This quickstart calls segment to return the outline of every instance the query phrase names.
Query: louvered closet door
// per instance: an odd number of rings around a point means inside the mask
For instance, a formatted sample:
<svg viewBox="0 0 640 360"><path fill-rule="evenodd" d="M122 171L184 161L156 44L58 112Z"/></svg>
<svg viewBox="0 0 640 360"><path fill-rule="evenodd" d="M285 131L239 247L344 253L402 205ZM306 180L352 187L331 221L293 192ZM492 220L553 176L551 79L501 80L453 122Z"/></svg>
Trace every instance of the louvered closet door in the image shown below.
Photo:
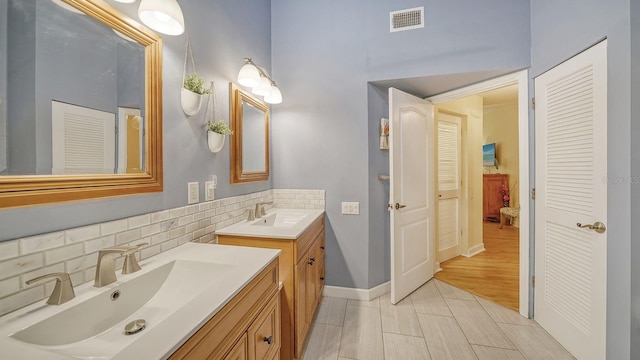
<svg viewBox="0 0 640 360"><path fill-rule="evenodd" d="M115 144L115 114L75 105L52 101L52 174L113 174L115 170L115 159L116 155Z"/></svg>
<svg viewBox="0 0 640 360"><path fill-rule="evenodd" d="M607 162L607 91L606 40L535 78L536 174L535 289L535 318L543 327L578 359L605 359L606 327L606 234L585 228L579 228L578 224L589 225L599 222L606 224L607 194L606 172Z"/></svg>
<svg viewBox="0 0 640 360"><path fill-rule="evenodd" d="M461 118L456 115L438 112L437 155L437 185L438 189L437 208L438 225L437 229L438 249L438 261L443 262L460 255L460 239L461 235L460 224L461 167L460 163L461 149Z"/></svg>

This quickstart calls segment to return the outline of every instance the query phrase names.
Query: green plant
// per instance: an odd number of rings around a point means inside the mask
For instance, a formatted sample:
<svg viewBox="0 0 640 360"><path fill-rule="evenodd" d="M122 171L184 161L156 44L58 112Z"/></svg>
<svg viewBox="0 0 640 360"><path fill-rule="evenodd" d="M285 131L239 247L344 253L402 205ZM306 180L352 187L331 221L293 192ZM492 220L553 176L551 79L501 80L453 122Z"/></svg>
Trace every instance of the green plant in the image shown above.
<svg viewBox="0 0 640 360"><path fill-rule="evenodd" d="M208 121L208 129L213 132L218 133L222 135L228 135L232 134L232 132L223 120L220 120L214 123L211 123L211 121Z"/></svg>
<svg viewBox="0 0 640 360"><path fill-rule="evenodd" d="M194 74L190 75L185 78L183 83L183 87L188 90L201 95L206 94L210 94L212 90L204 88L204 80L202 77L198 77L198 75L194 73Z"/></svg>

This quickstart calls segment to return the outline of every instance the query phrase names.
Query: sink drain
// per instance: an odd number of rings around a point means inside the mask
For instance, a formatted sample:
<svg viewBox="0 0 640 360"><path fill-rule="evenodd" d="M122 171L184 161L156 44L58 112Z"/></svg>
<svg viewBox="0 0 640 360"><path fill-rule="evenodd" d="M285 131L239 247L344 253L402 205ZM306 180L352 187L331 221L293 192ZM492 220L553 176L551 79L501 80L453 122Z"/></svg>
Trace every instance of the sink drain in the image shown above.
<svg viewBox="0 0 640 360"><path fill-rule="evenodd" d="M140 332L146 328L146 321L143 319L139 319L132 321L125 326L125 330L124 331L125 335L131 335L136 334Z"/></svg>

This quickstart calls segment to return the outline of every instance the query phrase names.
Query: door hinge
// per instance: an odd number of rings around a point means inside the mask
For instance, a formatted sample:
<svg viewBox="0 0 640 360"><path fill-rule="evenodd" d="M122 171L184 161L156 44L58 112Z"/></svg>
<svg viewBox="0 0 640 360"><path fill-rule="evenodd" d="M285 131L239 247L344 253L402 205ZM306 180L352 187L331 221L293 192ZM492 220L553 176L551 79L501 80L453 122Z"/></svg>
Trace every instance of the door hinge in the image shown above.
<svg viewBox="0 0 640 360"><path fill-rule="evenodd" d="M535 287L535 275L533 275L531 281L532 287Z"/></svg>
<svg viewBox="0 0 640 360"><path fill-rule="evenodd" d="M531 199L534 200L535 200L536 196L536 189L534 188L532 188L531 195Z"/></svg>
<svg viewBox="0 0 640 360"><path fill-rule="evenodd" d="M114 132L117 136L118 132L118 127L116 127L118 126L114 127Z"/></svg>
<svg viewBox="0 0 640 360"><path fill-rule="evenodd" d="M532 109L535 109L535 97L532 97L531 101L532 103Z"/></svg>

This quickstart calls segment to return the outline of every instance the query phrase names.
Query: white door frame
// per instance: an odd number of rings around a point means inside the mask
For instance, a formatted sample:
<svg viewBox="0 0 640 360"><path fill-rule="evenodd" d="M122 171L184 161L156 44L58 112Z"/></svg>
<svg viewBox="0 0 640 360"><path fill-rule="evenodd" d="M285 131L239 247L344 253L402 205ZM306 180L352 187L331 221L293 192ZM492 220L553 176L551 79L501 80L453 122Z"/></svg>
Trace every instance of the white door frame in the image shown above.
<svg viewBox="0 0 640 360"><path fill-rule="evenodd" d="M529 302L530 294L529 287L531 275L529 269L530 260L529 239L530 220L529 211L530 202L529 169L530 162L529 153L529 107L528 70L523 70L513 73L431 97L426 98L435 105L507 86L514 85L518 86L519 146L519 193L520 205L519 252L520 256L519 261L519 313L525 317L529 317Z"/></svg>

